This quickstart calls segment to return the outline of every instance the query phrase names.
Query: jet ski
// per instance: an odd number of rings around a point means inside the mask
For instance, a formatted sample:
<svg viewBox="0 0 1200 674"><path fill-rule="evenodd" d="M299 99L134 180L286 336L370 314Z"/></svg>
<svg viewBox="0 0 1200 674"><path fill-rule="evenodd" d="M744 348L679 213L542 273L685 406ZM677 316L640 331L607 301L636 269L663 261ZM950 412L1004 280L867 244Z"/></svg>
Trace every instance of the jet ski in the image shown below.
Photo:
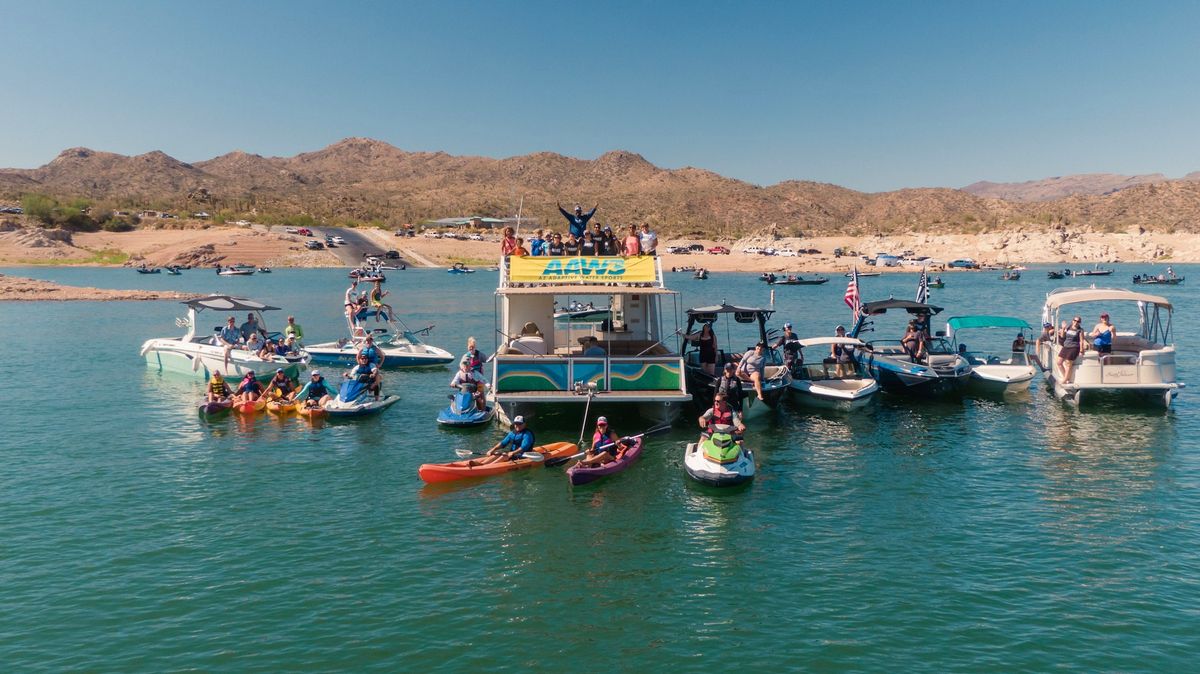
<svg viewBox="0 0 1200 674"><path fill-rule="evenodd" d="M474 395L474 387L469 385L459 386L459 391L450 395L450 405L439 413L437 419L438 424L456 427L465 427L476 426L487 423L494 415L494 407L488 407L483 410L476 409Z"/></svg>
<svg viewBox="0 0 1200 674"><path fill-rule="evenodd" d="M324 409L329 417L346 417L370 415L381 412L397 402L400 398L395 395L389 395L376 400L368 390L366 383L355 379L343 382L340 387L336 398L325 404Z"/></svg>
<svg viewBox="0 0 1200 674"><path fill-rule="evenodd" d="M754 478L756 468L752 452L734 440L731 426L718 426L712 436L699 443L689 443L685 451L684 466L688 475L695 480L708 486L719 487L733 486L748 482Z"/></svg>

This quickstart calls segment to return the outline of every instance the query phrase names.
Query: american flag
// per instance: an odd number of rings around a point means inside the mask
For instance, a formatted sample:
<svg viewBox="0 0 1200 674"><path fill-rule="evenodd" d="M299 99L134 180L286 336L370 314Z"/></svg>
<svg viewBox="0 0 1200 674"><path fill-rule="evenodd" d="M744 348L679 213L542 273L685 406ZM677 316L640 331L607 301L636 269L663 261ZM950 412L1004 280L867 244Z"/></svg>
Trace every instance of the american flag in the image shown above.
<svg viewBox="0 0 1200 674"><path fill-rule="evenodd" d="M860 296L857 270L855 266L851 273L851 277L844 295L844 302L852 309L853 315L853 319L857 320L860 308Z"/></svg>
<svg viewBox="0 0 1200 674"><path fill-rule="evenodd" d="M915 301L924 305L928 300L929 290L928 283L927 270L924 266L920 275Z"/></svg>

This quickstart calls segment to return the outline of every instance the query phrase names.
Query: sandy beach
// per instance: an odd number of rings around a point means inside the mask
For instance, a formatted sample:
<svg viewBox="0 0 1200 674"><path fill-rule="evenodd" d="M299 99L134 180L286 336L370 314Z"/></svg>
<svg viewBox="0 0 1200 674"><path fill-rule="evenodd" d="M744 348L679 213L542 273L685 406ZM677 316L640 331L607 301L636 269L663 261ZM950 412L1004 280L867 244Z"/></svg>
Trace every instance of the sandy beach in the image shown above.
<svg viewBox="0 0 1200 674"><path fill-rule="evenodd" d="M27 278L0 274L0 301L78 301L135 300L178 300L191 298L196 295L171 291L116 290L71 286Z"/></svg>
<svg viewBox="0 0 1200 674"><path fill-rule="evenodd" d="M1001 265L1035 263L1086 265L1132 262L1180 263L1200 261L1200 238L1185 234L1144 232L1137 228L1126 232L1108 233L1079 229L1060 228L1039 230L1025 229L977 234L935 234L917 233L893 236L794 238L749 237L735 241L704 239L663 239L659 250L675 245L701 244L706 250L719 245L731 249L732 254L662 254L664 267L698 266L713 271L839 273L863 262L858 256L885 253L929 256L931 268L963 257L980 263ZM0 265L51 264L118 265L133 266L144 263L154 266L177 264L206 267L215 264L246 264L279 267L327 267L344 265L330 250L306 250L307 237L283 233L279 228L214 226L198 223L171 229L144 229L123 233L102 232L77 234L10 224L0 231ZM354 230L379 245L379 250L396 250L414 266L447 266L457 261L480 266L495 264L499 253L495 232L485 241L394 236L386 230L366 228ZM790 257L745 253L747 247L821 251ZM899 272L920 270L912 265L893 268ZM837 247L848 253L839 259L832 254Z"/></svg>

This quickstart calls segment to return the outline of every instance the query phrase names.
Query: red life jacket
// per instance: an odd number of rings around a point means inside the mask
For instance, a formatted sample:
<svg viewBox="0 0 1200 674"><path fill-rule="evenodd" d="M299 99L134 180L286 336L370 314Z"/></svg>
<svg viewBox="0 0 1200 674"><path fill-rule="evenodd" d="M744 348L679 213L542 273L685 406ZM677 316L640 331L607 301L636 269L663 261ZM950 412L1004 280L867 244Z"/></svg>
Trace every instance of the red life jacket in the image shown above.
<svg viewBox="0 0 1200 674"><path fill-rule="evenodd" d="M732 425L734 412L731 406L724 411L718 410L715 405L710 411L712 412L712 416L709 422L710 429L715 426L720 425Z"/></svg>

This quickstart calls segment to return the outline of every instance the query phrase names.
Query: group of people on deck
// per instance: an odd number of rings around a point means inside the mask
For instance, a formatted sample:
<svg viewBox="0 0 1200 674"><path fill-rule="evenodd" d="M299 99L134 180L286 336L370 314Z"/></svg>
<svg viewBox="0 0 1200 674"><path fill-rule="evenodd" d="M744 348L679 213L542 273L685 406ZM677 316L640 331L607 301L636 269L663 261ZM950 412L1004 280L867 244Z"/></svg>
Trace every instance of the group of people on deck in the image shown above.
<svg viewBox="0 0 1200 674"><path fill-rule="evenodd" d="M345 292L344 307L346 318L352 331L357 324L358 315L370 308L376 310L376 322L380 322L385 317L391 317L393 313L393 308L382 299L391 293L382 288L382 281L378 280L373 281L371 287L363 292L359 290L359 281L355 278Z"/></svg>
<svg viewBox="0 0 1200 674"><path fill-rule="evenodd" d="M640 225L629 225L624 235L619 235L609 226L601 226L599 222L589 224L598 206L585 213L580 205L576 205L573 212L566 211L559 203L558 209L568 221L568 230L565 234L548 230L537 229L528 241L518 236L512 227L505 227L501 242L501 251L504 256L653 256L657 254L658 238L647 222Z"/></svg>
<svg viewBox="0 0 1200 674"><path fill-rule="evenodd" d="M1039 351L1042 344L1058 344L1060 348L1055 364L1055 370L1063 382L1069 382L1073 379L1075 364L1079 357L1090 347L1102 356L1111 353L1118 330L1111 321L1110 315L1106 312L1102 312L1097 323L1090 332L1084 332L1081 316L1074 316L1070 322L1063 320L1057 330L1048 322L1043 323L1043 329L1035 344Z"/></svg>

